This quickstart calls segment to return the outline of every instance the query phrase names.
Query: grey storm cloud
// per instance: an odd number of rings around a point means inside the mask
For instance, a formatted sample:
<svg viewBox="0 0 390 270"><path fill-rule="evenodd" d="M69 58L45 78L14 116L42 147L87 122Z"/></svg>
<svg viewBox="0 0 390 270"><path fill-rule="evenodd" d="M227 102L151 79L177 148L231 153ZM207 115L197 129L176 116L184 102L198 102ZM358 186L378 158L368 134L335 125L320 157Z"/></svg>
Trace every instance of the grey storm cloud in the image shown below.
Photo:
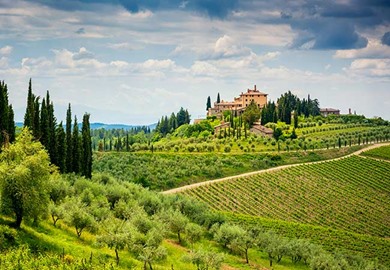
<svg viewBox="0 0 390 270"><path fill-rule="evenodd" d="M80 28L76 31L74 32L77 34L85 34L85 28L82 27Z"/></svg>
<svg viewBox="0 0 390 270"><path fill-rule="evenodd" d="M234 11L246 11L254 14L258 11L271 11L280 10L280 18L265 18L261 15L254 18L247 18L255 22L274 24L288 24L298 34L290 47L294 48L317 49L321 50L348 49L363 48L367 46L367 39L361 35L359 30L367 30L377 26L390 24L390 0L351 0L344 3L334 0L325 1L321 0L310 0L294 1L276 0L270 1L264 0L141 0L30 0L53 8L72 11L73 10L100 9L103 4L121 6L133 14L146 9L156 12L160 10L181 10L205 15L211 18L234 20L234 16L228 16ZM382 39L383 44L388 44L388 37Z"/></svg>
<svg viewBox="0 0 390 270"><path fill-rule="evenodd" d="M390 17L390 8L389 1L383 1L353 0L345 4L340 4L335 1L306 0L302 5L293 5L289 1L287 5L280 5L281 10L280 20L290 25L298 34L291 47L296 48L307 48L306 44L312 49L328 50L341 49L356 49L366 47L368 43L367 38L363 37L358 31L360 29L369 29L378 25L385 25L389 23Z"/></svg>
<svg viewBox="0 0 390 270"><path fill-rule="evenodd" d="M389 46L390 46L390 32L386 32L383 36L381 40L382 44Z"/></svg>
<svg viewBox="0 0 390 270"><path fill-rule="evenodd" d="M127 10L132 13L136 13L141 10L148 9L153 11L162 10L187 10L207 15L212 18L224 18L233 10L238 7L239 0L187 0L189 1L181 0L51 0L32 0L33 2L37 2L57 9L74 11L72 10L82 10L89 9L88 5L93 4L102 4L121 5Z"/></svg>

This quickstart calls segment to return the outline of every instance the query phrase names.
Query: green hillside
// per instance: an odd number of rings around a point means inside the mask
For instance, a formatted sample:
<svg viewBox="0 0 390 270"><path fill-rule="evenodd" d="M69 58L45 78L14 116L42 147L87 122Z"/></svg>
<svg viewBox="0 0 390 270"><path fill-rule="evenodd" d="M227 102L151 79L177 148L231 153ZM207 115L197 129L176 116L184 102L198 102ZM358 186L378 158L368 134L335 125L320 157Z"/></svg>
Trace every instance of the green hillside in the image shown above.
<svg viewBox="0 0 390 270"><path fill-rule="evenodd" d="M208 185L202 186L184 191L185 194L204 202L217 211L221 211L262 217L275 220L282 220L298 223L315 225L358 234L372 236L382 243L377 245L377 252L368 251L366 255L383 254L383 247L389 247L390 223L390 199L389 195L390 175L390 163L353 156L341 160L308 165L297 166L290 168ZM345 245L345 241L335 236L335 241L334 245L354 250L354 245ZM356 240L360 246L366 241L364 237L360 240ZM382 258L389 264L388 258Z"/></svg>

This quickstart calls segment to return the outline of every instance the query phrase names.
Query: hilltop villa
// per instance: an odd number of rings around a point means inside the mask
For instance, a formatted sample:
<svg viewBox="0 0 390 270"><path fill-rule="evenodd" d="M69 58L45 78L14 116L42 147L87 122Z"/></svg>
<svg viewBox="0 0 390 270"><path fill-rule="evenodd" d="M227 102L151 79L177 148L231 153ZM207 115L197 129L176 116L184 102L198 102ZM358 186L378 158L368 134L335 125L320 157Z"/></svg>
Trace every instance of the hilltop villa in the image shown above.
<svg viewBox="0 0 390 270"><path fill-rule="evenodd" d="M254 85L254 89L247 89L246 93L241 92L240 96L236 98L231 102L223 101L223 100L219 103L215 102L213 107L209 109L207 115L210 116L219 116L225 111L233 111L240 115L251 102L252 100L260 107L258 108L263 108L267 103L267 94L263 93L256 89L256 85Z"/></svg>
<svg viewBox="0 0 390 270"><path fill-rule="evenodd" d="M321 108L320 110L320 114L325 117L329 115L340 115L340 111L339 109L327 108Z"/></svg>

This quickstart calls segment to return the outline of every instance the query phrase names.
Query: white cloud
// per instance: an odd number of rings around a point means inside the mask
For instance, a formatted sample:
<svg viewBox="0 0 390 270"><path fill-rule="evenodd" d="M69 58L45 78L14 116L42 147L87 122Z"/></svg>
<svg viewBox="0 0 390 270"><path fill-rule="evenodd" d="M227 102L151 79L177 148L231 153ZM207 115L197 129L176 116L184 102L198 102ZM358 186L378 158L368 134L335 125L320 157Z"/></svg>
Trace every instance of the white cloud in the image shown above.
<svg viewBox="0 0 390 270"><path fill-rule="evenodd" d="M175 68L176 65L175 62L170 59L161 60L149 59L141 64L141 67L145 69L155 69L159 70L164 69L171 69Z"/></svg>
<svg viewBox="0 0 390 270"><path fill-rule="evenodd" d="M350 72L354 75L372 76L375 77L389 77L386 79L390 79L390 59L358 59L353 61L348 69L345 69L345 71Z"/></svg>
<svg viewBox="0 0 390 270"><path fill-rule="evenodd" d="M218 76L218 71L216 67L210 63L209 63L205 61L195 61L195 62L191 67L191 72L196 76Z"/></svg>
<svg viewBox="0 0 390 270"><path fill-rule="evenodd" d="M128 50L130 51L142 49L144 47L135 44L131 44L127 42L122 42L124 43L111 43L107 45L109 48L116 49Z"/></svg>
<svg viewBox="0 0 390 270"><path fill-rule="evenodd" d="M336 58L344 58L348 59L361 58L390 58L390 46L383 45L380 40L375 40L371 39L368 43L367 47L361 49L341 50L337 50L334 56Z"/></svg>
<svg viewBox="0 0 390 270"><path fill-rule="evenodd" d="M0 69L4 69L8 68L8 58L6 57L1 57L0 60Z"/></svg>
<svg viewBox="0 0 390 270"><path fill-rule="evenodd" d="M224 36L218 39L215 44L213 54L213 58L236 57L247 55L251 54L251 50L248 48L236 43L233 38L227 35L224 35Z"/></svg>
<svg viewBox="0 0 390 270"><path fill-rule="evenodd" d="M90 59L91 59L95 58L94 54L86 49L85 47L82 47L80 48L78 53L74 53L73 56L73 60Z"/></svg>
<svg viewBox="0 0 390 270"><path fill-rule="evenodd" d="M8 55L12 52L13 48L13 47L8 45L6 46L5 46L1 48L0 49L0 55Z"/></svg>

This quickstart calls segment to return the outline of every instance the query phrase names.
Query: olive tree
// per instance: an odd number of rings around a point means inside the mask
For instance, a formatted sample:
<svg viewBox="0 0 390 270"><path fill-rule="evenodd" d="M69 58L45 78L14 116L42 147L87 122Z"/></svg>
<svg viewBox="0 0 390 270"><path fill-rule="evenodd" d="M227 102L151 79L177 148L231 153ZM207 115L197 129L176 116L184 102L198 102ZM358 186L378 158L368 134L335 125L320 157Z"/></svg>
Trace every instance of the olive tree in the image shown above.
<svg viewBox="0 0 390 270"><path fill-rule="evenodd" d="M0 156L0 175L1 197L1 208L6 213L13 213L15 216L15 227L19 228L24 217L29 218L33 218L35 222L46 215L49 201L48 184L51 168L49 157L42 144L34 140L32 135L28 129L24 128L14 143L4 148Z"/></svg>
<svg viewBox="0 0 390 270"><path fill-rule="evenodd" d="M124 249L130 241L131 237L131 233L133 229L130 224L127 220L122 220L115 218L105 219L101 224L101 234L97 238L97 243L102 243L106 245L111 249L115 250L116 262L119 266L119 251Z"/></svg>

